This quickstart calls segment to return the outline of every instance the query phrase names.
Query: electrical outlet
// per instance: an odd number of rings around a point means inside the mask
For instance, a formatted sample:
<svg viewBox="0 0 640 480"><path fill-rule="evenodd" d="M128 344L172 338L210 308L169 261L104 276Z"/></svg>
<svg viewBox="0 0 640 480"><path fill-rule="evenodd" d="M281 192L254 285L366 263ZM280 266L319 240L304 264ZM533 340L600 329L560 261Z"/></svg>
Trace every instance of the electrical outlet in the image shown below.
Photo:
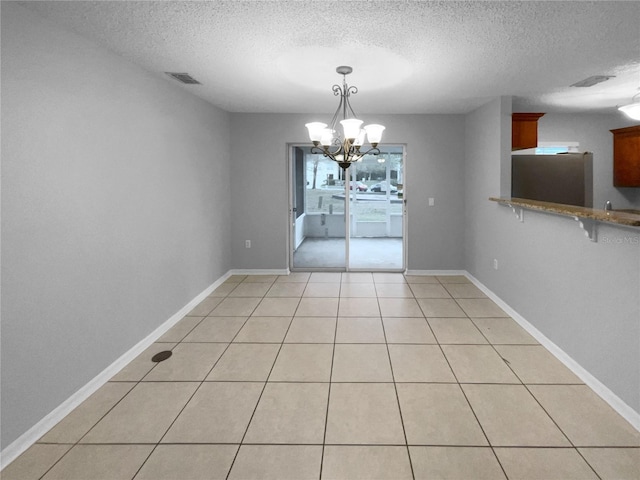
<svg viewBox="0 0 640 480"><path fill-rule="evenodd" d="M497 259L493 259L493 266L494 270L498 270L498 261Z"/></svg>
<svg viewBox="0 0 640 480"><path fill-rule="evenodd" d="M429 206L433 206L435 205L435 201L433 197L430 197L428 200L428 204Z"/></svg>
<svg viewBox="0 0 640 480"><path fill-rule="evenodd" d="M251 240L245 240L245 248L251 248Z"/></svg>

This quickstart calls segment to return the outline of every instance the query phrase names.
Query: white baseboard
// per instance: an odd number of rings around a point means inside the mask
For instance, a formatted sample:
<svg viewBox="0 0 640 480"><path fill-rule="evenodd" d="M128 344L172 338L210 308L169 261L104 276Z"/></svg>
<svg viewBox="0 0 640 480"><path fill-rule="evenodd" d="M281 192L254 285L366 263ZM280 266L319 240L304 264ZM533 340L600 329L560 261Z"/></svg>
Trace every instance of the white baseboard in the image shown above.
<svg viewBox="0 0 640 480"><path fill-rule="evenodd" d="M129 363L172 327L227 279L232 274L228 272L199 294L146 337L135 345L67 399L26 432L0 452L0 470L4 468L25 451L73 410L94 393L125 366Z"/></svg>
<svg viewBox="0 0 640 480"><path fill-rule="evenodd" d="M466 276L467 272L464 270L408 270L404 273L407 275L420 276L447 276L462 275Z"/></svg>
<svg viewBox="0 0 640 480"><path fill-rule="evenodd" d="M636 411L621 399L613 392L566 353L494 293L468 272L465 272L466 277L510 316L552 354L568 368L618 413L633 426L636 430L640 431L640 413Z"/></svg>
<svg viewBox="0 0 640 480"><path fill-rule="evenodd" d="M289 275L290 272L289 269L233 269L229 271L230 275Z"/></svg>

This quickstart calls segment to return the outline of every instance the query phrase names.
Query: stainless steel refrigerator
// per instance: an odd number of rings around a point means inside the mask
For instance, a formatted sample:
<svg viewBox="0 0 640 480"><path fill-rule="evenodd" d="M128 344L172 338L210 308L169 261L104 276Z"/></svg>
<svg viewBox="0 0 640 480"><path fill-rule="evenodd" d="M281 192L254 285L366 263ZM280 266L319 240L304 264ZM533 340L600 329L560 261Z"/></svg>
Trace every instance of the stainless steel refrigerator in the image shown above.
<svg viewBox="0 0 640 480"><path fill-rule="evenodd" d="M587 207L593 207L593 157L590 152L583 153L571 153L551 155L512 155L512 197Z"/></svg>

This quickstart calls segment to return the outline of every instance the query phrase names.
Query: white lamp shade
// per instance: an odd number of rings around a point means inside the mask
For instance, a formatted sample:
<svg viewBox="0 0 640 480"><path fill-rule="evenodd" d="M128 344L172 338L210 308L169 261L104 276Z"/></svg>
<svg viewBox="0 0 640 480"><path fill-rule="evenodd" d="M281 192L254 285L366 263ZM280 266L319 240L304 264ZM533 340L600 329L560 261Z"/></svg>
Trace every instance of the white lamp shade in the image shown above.
<svg viewBox="0 0 640 480"><path fill-rule="evenodd" d="M366 134L365 130L362 129L361 128L357 137L354 142L354 146L358 146L358 147L363 145L365 141Z"/></svg>
<svg viewBox="0 0 640 480"><path fill-rule="evenodd" d="M327 124L320 122L312 122L304 125L308 129L310 140L313 142L320 142L322 137L323 131L327 126Z"/></svg>
<svg viewBox="0 0 640 480"><path fill-rule="evenodd" d="M364 127L366 132L369 143L373 144L377 144L381 142L382 133L385 128L383 125L375 124L371 124Z"/></svg>
<svg viewBox="0 0 640 480"><path fill-rule="evenodd" d="M629 117L635 120L640 120L640 102L636 102L634 103L619 107L618 109L624 113Z"/></svg>
<svg viewBox="0 0 640 480"><path fill-rule="evenodd" d="M323 146L331 146L333 142L334 136L334 132L333 130L328 128L324 128L321 135L320 142Z"/></svg>
<svg viewBox="0 0 640 480"><path fill-rule="evenodd" d="M362 120L354 119L346 119L339 122L343 126L344 134L344 139L356 139L360 132L360 127L363 122Z"/></svg>

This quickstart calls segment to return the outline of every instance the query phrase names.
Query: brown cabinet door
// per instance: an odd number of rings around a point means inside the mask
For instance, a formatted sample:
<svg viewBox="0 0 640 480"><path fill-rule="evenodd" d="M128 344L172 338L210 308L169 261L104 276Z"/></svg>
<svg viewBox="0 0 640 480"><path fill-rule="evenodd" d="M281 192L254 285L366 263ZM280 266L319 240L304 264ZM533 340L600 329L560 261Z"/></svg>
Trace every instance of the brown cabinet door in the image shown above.
<svg viewBox="0 0 640 480"><path fill-rule="evenodd" d="M614 186L619 187L640 187L640 125L610 131L614 134L613 142L614 172Z"/></svg>
<svg viewBox="0 0 640 480"><path fill-rule="evenodd" d="M537 133L538 127L537 123L539 118L545 114L543 113L512 113L512 151L538 147L537 146L538 138Z"/></svg>

